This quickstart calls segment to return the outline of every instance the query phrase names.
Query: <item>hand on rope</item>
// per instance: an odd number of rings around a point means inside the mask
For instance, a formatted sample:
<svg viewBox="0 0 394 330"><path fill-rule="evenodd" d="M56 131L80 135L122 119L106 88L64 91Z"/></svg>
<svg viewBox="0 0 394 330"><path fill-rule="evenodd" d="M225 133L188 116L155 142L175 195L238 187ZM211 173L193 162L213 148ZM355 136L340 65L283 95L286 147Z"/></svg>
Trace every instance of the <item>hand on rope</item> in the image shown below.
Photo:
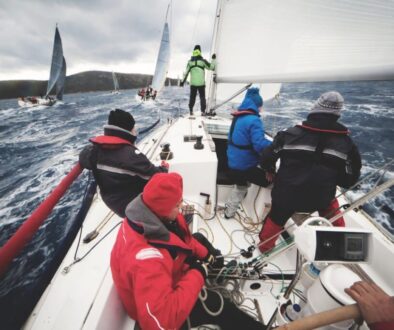
<svg viewBox="0 0 394 330"><path fill-rule="evenodd" d="M169 169L169 165L170 167L169 163L164 160L163 159L160 165L161 167L165 167L165 168Z"/></svg>
<svg viewBox="0 0 394 330"><path fill-rule="evenodd" d="M194 233L193 236L197 241L205 247L207 248L208 252L208 253L204 260L205 261L213 268L222 268L224 264L224 259L219 249L215 249L214 247L204 235L200 233Z"/></svg>
<svg viewBox="0 0 394 330"><path fill-rule="evenodd" d="M190 267L190 269L194 269L198 270L205 280L206 279L208 275L208 271L207 264L201 261L194 257L188 257L185 261Z"/></svg>

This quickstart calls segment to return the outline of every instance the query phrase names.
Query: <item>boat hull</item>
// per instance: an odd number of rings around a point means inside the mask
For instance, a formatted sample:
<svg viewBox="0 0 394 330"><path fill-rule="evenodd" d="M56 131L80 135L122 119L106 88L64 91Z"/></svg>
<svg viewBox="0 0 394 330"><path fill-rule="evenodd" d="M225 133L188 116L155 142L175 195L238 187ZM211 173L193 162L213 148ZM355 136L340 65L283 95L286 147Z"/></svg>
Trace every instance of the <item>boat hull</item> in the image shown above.
<svg viewBox="0 0 394 330"><path fill-rule="evenodd" d="M36 97L38 98L27 98L23 99L19 98L18 101L18 105L21 107L26 107L45 106L50 106L54 105L57 101L56 99L48 99L40 98Z"/></svg>

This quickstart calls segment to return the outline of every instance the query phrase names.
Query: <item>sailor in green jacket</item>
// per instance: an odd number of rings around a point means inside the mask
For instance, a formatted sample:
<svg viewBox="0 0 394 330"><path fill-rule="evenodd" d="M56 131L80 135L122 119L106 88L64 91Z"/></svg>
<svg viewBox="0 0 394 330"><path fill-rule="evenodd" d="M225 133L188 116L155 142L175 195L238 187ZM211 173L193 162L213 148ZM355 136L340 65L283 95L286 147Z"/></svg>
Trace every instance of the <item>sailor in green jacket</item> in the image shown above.
<svg viewBox="0 0 394 330"><path fill-rule="evenodd" d="M193 109L195 102L196 96L198 91L200 99L201 110L201 114L205 115L206 106L205 91L205 69L211 70L215 70L216 60L216 56L217 55L213 54L211 64L201 56L201 49L200 45L196 45L193 50L193 54L187 65L186 70L183 81L181 83L181 87L186 80L189 73L191 77L190 80L190 94L189 105L190 115L193 115Z"/></svg>

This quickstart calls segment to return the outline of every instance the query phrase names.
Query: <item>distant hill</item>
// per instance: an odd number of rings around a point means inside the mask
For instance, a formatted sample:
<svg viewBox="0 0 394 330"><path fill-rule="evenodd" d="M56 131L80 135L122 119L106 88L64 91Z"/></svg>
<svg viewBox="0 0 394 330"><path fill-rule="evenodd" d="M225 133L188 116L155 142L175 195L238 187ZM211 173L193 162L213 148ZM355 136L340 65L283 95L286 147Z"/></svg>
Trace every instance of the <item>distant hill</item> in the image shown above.
<svg viewBox="0 0 394 330"><path fill-rule="evenodd" d="M70 93L112 90L113 88L112 72L98 71L88 71L72 75L66 77L65 88L65 94ZM9 81L0 81L0 99L6 99L15 98L23 96L35 96L44 95L46 91L47 81L35 80L11 80ZM116 73L120 89L131 89L145 87L151 82L153 76L142 74L132 74ZM174 79L170 79L171 85L175 85L177 81Z"/></svg>

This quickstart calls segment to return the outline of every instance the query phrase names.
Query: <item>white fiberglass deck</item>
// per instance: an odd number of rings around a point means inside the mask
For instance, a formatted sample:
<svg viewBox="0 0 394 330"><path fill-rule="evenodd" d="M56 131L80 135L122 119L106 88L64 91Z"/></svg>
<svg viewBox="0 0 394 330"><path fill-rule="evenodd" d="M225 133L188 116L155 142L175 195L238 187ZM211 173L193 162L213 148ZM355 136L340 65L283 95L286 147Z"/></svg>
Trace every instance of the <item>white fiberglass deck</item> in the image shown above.
<svg viewBox="0 0 394 330"><path fill-rule="evenodd" d="M194 206L194 217L190 227L205 234L217 249L219 248L228 260L235 259L240 263L246 263L260 254L256 249L252 258L244 258L239 255L239 251L257 243L261 220L270 208L270 190L251 186L247 196L242 204L243 208L236 219L225 220L221 208L231 190L231 186L216 185L218 161L212 136L225 138L229 124L228 120L196 117L186 117L166 124L141 141L139 148L156 164L160 164L160 145L170 142L170 149L173 153L173 158L168 160L170 171L180 172L184 181L184 199L186 203ZM52 281L24 327L28 329L133 329L134 321L127 316L120 302L113 285L109 264L110 254L117 232L118 226L82 260L69 268L67 273L62 270L74 261L74 255L78 245L77 257L81 257L88 251L121 220L105 206L100 197L96 195L82 228L82 238L97 227L104 219L108 219L97 238L88 244L80 243L77 238ZM373 251L374 258L370 265L362 265L362 269L389 293L394 294L393 264L383 262L393 258L392 242L388 241L371 223L363 213L351 211L346 217L347 224L358 227L365 227L374 232ZM252 298L244 302L256 313L259 308L266 324L277 306L277 298L289 282L279 277L279 279L240 280L241 290L246 298ZM264 274L294 274L296 258L295 246L283 253L273 258L264 270ZM203 149L194 149L196 141L184 142L184 136L202 136ZM206 198L199 193L209 194L212 205L205 206ZM215 210L216 199L219 207ZM302 286L296 287L302 291Z"/></svg>

